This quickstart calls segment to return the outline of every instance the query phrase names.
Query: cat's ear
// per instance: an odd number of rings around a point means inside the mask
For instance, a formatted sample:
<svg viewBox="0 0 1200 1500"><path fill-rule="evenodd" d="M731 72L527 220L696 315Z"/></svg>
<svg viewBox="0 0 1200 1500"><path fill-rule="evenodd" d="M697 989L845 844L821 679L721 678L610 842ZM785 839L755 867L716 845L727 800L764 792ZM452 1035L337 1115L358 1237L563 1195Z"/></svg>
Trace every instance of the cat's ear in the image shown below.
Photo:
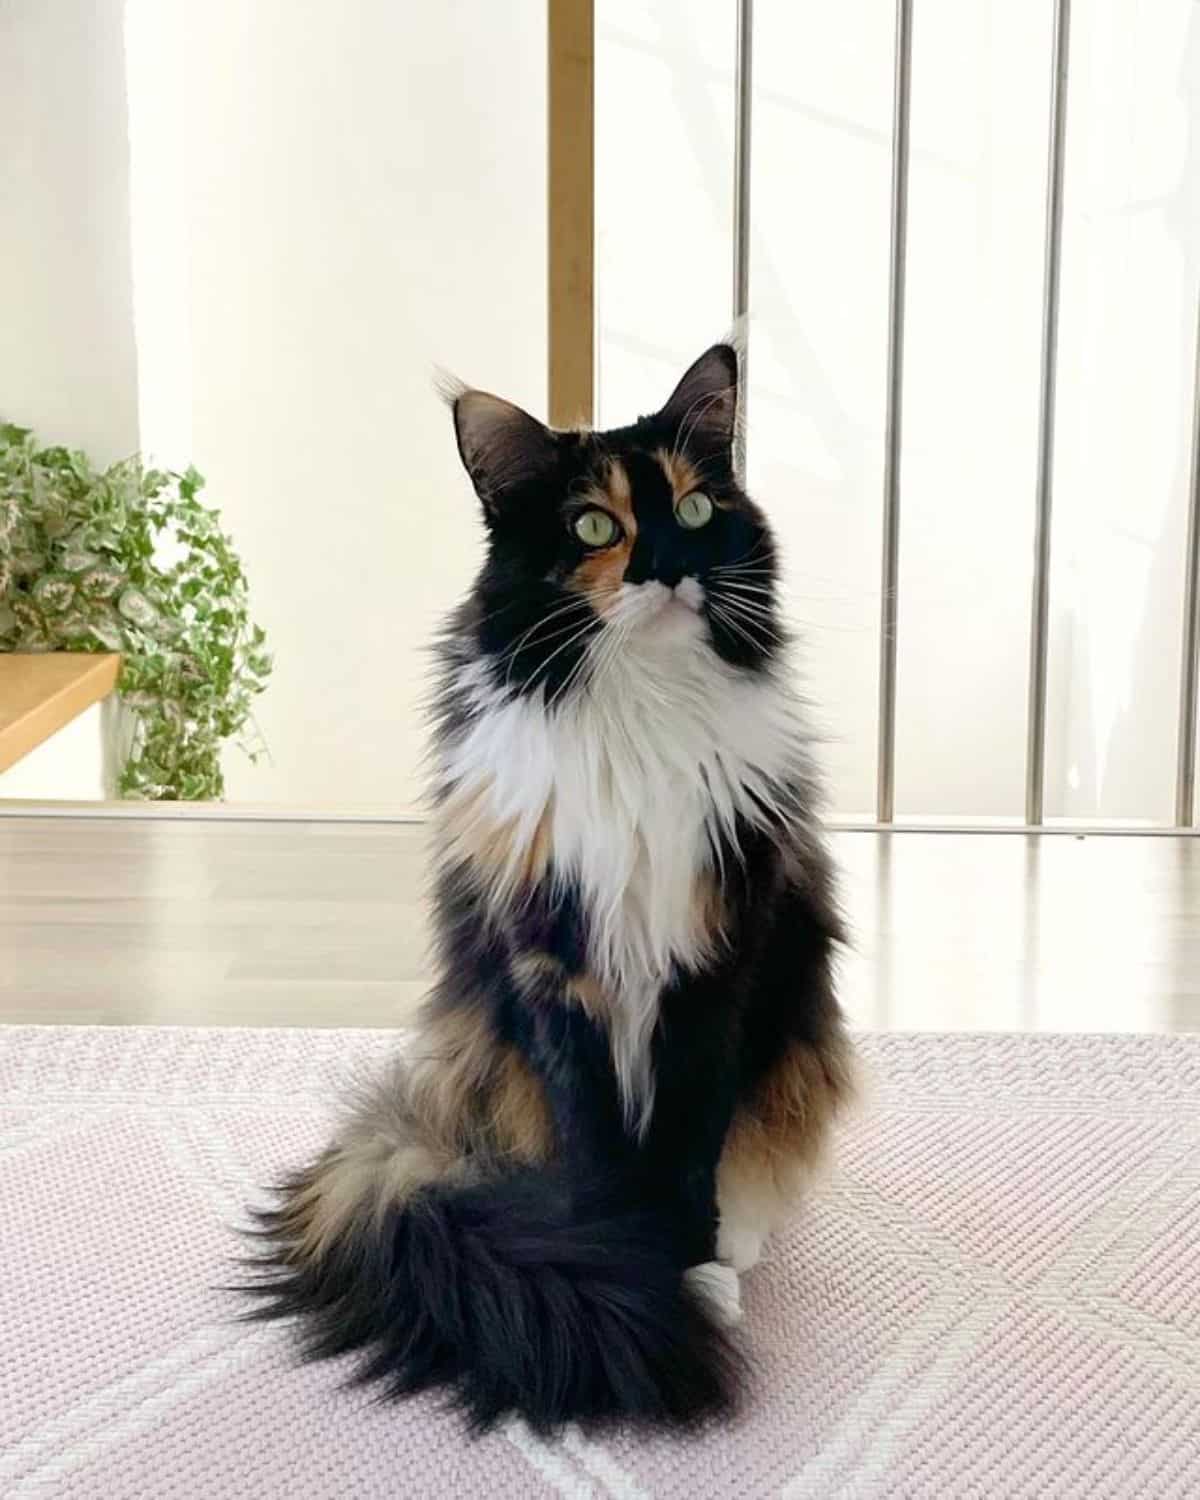
<svg viewBox="0 0 1200 1500"><path fill-rule="evenodd" d="M532 483L550 476L558 459L557 435L519 407L489 393L468 389L455 394L451 405L460 456L489 518L498 514L508 500Z"/></svg>
<svg viewBox="0 0 1200 1500"><path fill-rule="evenodd" d="M677 430L679 447L684 450L691 448L709 452L726 452L732 448L737 417L738 397L738 358L736 350L726 342L713 346L698 358L685 373L659 415L660 419Z"/></svg>

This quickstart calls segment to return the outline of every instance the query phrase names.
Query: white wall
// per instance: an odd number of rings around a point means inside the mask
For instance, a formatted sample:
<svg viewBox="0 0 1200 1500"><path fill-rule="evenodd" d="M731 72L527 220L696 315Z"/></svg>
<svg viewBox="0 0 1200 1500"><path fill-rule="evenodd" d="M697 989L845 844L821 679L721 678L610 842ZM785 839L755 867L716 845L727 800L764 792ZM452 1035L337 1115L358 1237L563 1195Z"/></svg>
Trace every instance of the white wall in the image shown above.
<svg viewBox="0 0 1200 1500"><path fill-rule="evenodd" d="M419 796L427 642L436 619L464 588L478 549L475 503L457 465L450 420L431 389L438 362L541 410L545 405L545 43L543 6L467 0L422 7L367 0L348 6L317 0L145 1L130 9L136 213L143 382L174 395L144 410L146 445L157 452L187 443L246 559L255 605L276 654L276 671L258 715L272 758L255 769L233 754L226 759L230 798L315 805L407 805ZM155 219L164 200L184 233Z"/></svg>
<svg viewBox="0 0 1200 1500"><path fill-rule="evenodd" d="M101 463L125 456L137 447L137 377L131 309L127 124L121 0L0 0L0 419L34 427L45 440L84 447Z"/></svg>
<svg viewBox="0 0 1200 1500"><path fill-rule="evenodd" d="M83 447L102 465L138 448L138 385L132 318L127 120L121 0L0 0L0 419L34 428L43 441ZM112 774L98 706L0 777L0 798L103 798Z"/></svg>

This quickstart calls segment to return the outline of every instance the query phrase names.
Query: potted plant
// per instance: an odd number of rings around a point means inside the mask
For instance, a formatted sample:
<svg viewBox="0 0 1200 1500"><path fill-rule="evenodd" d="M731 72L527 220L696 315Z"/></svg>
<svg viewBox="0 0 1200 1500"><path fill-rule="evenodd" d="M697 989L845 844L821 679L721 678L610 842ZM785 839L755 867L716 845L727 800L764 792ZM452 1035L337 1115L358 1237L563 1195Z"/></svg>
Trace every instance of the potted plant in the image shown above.
<svg viewBox="0 0 1200 1500"><path fill-rule="evenodd" d="M215 511L198 499L204 480L193 468L181 474L145 467L137 456L98 472L82 453L62 447L40 447L29 429L0 423L0 651L113 651L124 658L117 691L130 723L116 789L122 797L161 800L220 800L224 790L220 749L232 738L254 759L263 748L252 719L252 700L263 690L272 667L263 632L250 618L245 570Z"/></svg>

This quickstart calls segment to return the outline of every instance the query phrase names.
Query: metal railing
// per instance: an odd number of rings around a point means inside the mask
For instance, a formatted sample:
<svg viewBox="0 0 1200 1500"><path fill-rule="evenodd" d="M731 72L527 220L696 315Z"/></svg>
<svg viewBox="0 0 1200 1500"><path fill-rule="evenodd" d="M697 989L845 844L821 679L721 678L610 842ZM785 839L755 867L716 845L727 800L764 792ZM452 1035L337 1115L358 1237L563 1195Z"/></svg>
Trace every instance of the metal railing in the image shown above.
<svg viewBox="0 0 1200 1500"><path fill-rule="evenodd" d="M1024 823L1031 828L1044 826L1047 677L1057 360L1071 0L1055 0L1052 47L1033 568L1029 652ZM884 827L894 824L903 376L913 14L913 0L896 0L889 274L889 302L883 486L876 823ZM1200 311L1198 307L1195 400L1193 423L1177 738L1175 824L1182 828L1194 827L1198 696L1200 692ZM733 299L735 318L743 320L749 308L753 0L738 0L735 108Z"/></svg>
<svg viewBox="0 0 1200 1500"><path fill-rule="evenodd" d="M745 335L745 320L748 313L750 280L750 224L753 16L753 0L738 0L736 54L736 98L733 223L733 311L735 323L744 331L739 386L739 411L736 426L735 468L739 476L745 478L745 405L747 382L748 339Z"/></svg>

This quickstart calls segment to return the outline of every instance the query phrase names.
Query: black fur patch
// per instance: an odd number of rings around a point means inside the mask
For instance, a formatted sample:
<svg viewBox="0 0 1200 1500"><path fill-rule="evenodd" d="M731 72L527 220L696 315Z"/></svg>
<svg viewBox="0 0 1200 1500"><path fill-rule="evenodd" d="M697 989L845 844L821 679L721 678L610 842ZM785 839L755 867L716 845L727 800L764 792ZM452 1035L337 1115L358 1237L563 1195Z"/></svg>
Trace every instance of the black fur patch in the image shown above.
<svg viewBox="0 0 1200 1500"><path fill-rule="evenodd" d="M733 1404L739 1361L733 1347L683 1283L680 1267L667 1248L663 1228L649 1213L631 1214L593 1186L585 1193L553 1173L529 1173L474 1188L424 1190L380 1224L362 1222L319 1264L293 1265L282 1252L264 1256L254 1290L267 1300L249 1316L259 1320L300 1315L304 1353L311 1359L359 1353L358 1381L380 1382L389 1398L446 1386L477 1432L517 1411L536 1429L550 1432L569 1420L694 1423Z"/></svg>

